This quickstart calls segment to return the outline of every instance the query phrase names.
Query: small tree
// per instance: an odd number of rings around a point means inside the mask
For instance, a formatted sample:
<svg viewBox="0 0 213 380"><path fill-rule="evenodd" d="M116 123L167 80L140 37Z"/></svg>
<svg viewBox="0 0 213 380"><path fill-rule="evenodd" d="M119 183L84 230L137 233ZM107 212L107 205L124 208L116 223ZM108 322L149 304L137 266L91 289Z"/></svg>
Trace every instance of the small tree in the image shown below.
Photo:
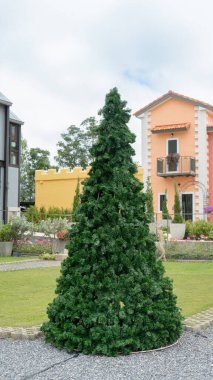
<svg viewBox="0 0 213 380"><path fill-rule="evenodd" d="M165 191L165 196L163 200L162 207L162 219L166 219L166 221L169 217L169 215L167 205L167 188Z"/></svg>
<svg viewBox="0 0 213 380"><path fill-rule="evenodd" d="M77 184L75 192L75 194L73 202L73 207L72 212L73 216L72 219L73 221L77 221L78 217L77 219L77 211L80 204L80 182L79 177L77 183Z"/></svg>
<svg viewBox="0 0 213 380"><path fill-rule="evenodd" d="M154 215L153 198L153 193L151 184L150 177L147 177L146 188L146 206L148 217L150 218L150 222L154 222Z"/></svg>
<svg viewBox="0 0 213 380"><path fill-rule="evenodd" d="M48 320L41 328L45 335L45 339L59 348L65 348L69 353L74 351L92 354L115 355L121 353L127 354L133 351L147 350L171 344L178 339L182 330L182 318L172 288L172 283L164 274L164 267L157 258L154 238L149 232L148 219L146 209L146 197L142 190L143 186L134 176L137 170L132 158L134 151L132 147L136 137L130 131L127 125L130 118L130 111L126 106L126 102L121 100L118 92L115 87L107 94L105 104L101 112L102 120L98 129L98 138L91 151L94 158L88 178L84 182L84 188L78 213L78 223L72 225L70 231L69 256L63 263L60 277L57 282L56 297L48 307Z"/></svg>
<svg viewBox="0 0 213 380"><path fill-rule="evenodd" d="M180 198L179 193L177 188L177 184L175 182L174 187L175 192L174 203L174 216L173 223L183 223L182 211L181 209Z"/></svg>

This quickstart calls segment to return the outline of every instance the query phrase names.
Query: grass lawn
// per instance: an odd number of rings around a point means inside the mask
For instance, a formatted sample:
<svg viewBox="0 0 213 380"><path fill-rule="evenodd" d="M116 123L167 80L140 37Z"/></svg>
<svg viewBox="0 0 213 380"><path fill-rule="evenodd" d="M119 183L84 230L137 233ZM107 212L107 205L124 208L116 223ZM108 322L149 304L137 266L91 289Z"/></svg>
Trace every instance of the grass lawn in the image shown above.
<svg viewBox="0 0 213 380"><path fill-rule="evenodd" d="M20 261L32 259L37 259L40 257L32 256L17 257L13 256L15 257L11 256L0 256L0 264L3 263L11 262L16 261Z"/></svg>
<svg viewBox="0 0 213 380"><path fill-rule="evenodd" d="M59 267L44 268L5 272L0 272L0 326L30 326L40 324L46 319L46 310L47 304L54 298L55 281L59 274ZM166 274L174 280L174 291L178 298L178 305L182 308L184 316L189 316L202 310L205 310L213 306L213 263L189 263L165 262Z"/></svg>

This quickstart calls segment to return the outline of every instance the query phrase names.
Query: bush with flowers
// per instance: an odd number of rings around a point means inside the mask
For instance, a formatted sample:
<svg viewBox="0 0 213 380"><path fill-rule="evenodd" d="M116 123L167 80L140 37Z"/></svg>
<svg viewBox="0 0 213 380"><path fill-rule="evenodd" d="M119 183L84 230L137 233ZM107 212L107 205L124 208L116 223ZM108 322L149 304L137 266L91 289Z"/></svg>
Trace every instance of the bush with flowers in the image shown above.
<svg viewBox="0 0 213 380"><path fill-rule="evenodd" d="M66 241L64 240L68 241L69 239L68 233L68 229L64 229L60 231L59 230L56 234L56 237L60 240Z"/></svg>
<svg viewBox="0 0 213 380"><path fill-rule="evenodd" d="M185 236L186 240L213 240L213 222L210 221L201 220L194 222L194 223L190 221L186 221L186 231Z"/></svg>

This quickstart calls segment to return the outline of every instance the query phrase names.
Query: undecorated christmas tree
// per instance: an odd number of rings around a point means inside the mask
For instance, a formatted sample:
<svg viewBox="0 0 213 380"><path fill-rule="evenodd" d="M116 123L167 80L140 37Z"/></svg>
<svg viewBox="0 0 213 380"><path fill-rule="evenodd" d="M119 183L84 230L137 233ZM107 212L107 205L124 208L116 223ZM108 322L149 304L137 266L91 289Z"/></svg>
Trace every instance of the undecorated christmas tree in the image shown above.
<svg viewBox="0 0 213 380"><path fill-rule="evenodd" d="M134 151L131 145L135 141L135 137L128 128L127 124L130 118L130 110L126 108L126 102L121 100L118 92L115 87L106 96L105 105L101 111L102 119L98 128L98 140L92 148L93 160L89 176L85 181L78 214L78 221L70 230L69 256L62 264L61 275L57 282L56 297L48 307L48 320L42 327L46 340L59 348L64 348L69 352L77 351L87 354L96 354L115 355L120 353L127 354L133 351L147 350L165 346L178 340L182 330L182 318L179 309L176 305L176 297L173 293L172 284L169 278L165 277L162 262L157 260L154 241L149 232L146 210L146 196L142 191L142 185L134 176L137 170L132 158Z"/></svg>

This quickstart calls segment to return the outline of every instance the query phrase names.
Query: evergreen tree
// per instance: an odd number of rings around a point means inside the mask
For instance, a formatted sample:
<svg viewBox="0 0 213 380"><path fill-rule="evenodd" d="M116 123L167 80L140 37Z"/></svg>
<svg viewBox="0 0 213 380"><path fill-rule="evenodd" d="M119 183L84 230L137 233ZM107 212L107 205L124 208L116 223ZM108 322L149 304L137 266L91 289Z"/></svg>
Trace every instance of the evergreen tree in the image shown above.
<svg viewBox="0 0 213 380"><path fill-rule="evenodd" d="M150 222L154 222L154 215L153 198L153 193L151 184L150 177L147 177L146 188L146 207L148 215L150 219Z"/></svg>
<svg viewBox="0 0 213 380"><path fill-rule="evenodd" d="M146 210L146 195L141 191L144 186L133 176L137 169L131 156L135 153L131 145L134 141L135 137L128 128L127 124L130 118L130 110L126 108L126 102L121 100L116 87L106 95L105 105L101 111L102 119L98 128L98 138L91 150L94 159L92 163L89 177L84 181L84 187L78 214L79 222L71 227L70 233L69 256L62 264L61 275L57 282L56 297L48 307L48 320L42 327L46 340L59 348L64 348L69 352L76 351L86 353L112 355L134 351L151 349L171 344L178 339L182 330L182 318L179 310L176 305L176 298L173 293L171 281L164 276L164 270L162 262L157 260L154 239L149 233L148 220Z"/></svg>
<svg viewBox="0 0 213 380"><path fill-rule="evenodd" d="M169 217L169 215L167 205L167 188L165 191L165 197L163 198L162 209L162 219L166 219L166 221Z"/></svg>
<svg viewBox="0 0 213 380"><path fill-rule="evenodd" d="M73 221L77 221L78 217L77 217L76 213L79 207L80 203L80 182L79 177L77 183L77 184L75 192L75 194L73 202L73 207L72 211L73 217Z"/></svg>
<svg viewBox="0 0 213 380"><path fill-rule="evenodd" d="M177 189L177 185L175 182L174 187L175 191L174 206L174 216L173 223L183 223L183 220L181 207L180 202L180 197Z"/></svg>

